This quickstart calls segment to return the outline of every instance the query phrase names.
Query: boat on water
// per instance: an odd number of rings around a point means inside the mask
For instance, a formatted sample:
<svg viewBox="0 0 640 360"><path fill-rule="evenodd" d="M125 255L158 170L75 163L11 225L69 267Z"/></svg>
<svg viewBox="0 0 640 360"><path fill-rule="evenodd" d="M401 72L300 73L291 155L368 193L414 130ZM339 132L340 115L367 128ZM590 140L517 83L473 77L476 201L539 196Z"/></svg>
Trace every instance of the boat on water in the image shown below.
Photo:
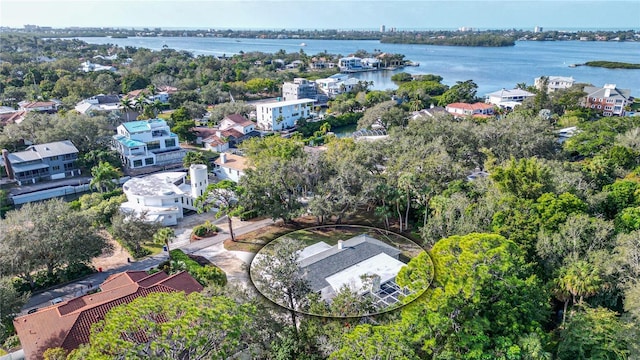
<svg viewBox="0 0 640 360"><path fill-rule="evenodd" d="M302 47L308 46L306 44L306 43L303 42L299 45Z"/></svg>

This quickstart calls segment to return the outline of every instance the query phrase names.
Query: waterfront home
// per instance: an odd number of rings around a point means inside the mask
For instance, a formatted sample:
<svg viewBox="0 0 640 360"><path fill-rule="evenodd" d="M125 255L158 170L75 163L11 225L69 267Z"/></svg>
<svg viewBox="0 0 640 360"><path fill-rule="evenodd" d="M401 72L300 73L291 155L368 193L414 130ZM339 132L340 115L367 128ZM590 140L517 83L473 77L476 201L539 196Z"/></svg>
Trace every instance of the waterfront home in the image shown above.
<svg viewBox="0 0 640 360"><path fill-rule="evenodd" d="M130 303L137 298L146 296L152 293L182 292L186 294L203 291L202 286L190 275L184 271L170 276L161 271L150 275L143 271L127 271L109 276L98 288L99 292L86 294L36 311L30 314L16 317L13 323L23 349L25 359L41 359L45 351L50 348L60 347L69 352L89 342L92 325L103 319L109 311L117 306Z"/></svg>
<svg viewBox="0 0 640 360"><path fill-rule="evenodd" d="M140 177L135 177L128 180L123 184L123 191L128 200L120 205L120 211L125 214L140 216L144 215L146 221L160 223L164 226L176 225L183 216L184 209L197 211L195 204L198 197L204 194L209 183L206 164L192 164L189 169L189 181L186 172L163 172Z"/></svg>
<svg viewBox="0 0 640 360"><path fill-rule="evenodd" d="M123 165L128 169L135 169L150 166L159 165L164 166L168 165L181 164L186 152L180 146L177 135L171 131L165 120L161 119L152 119L148 120L126 122L117 127L117 135L113 136L112 144L114 148L119 154Z"/></svg>
<svg viewBox="0 0 640 360"><path fill-rule="evenodd" d="M32 145L23 151L11 153L4 149L2 150L2 154L5 170L9 179L17 181L19 185L59 179L80 175L80 171L77 165L78 154L78 150L70 140L61 141L42 144Z"/></svg>
<svg viewBox="0 0 640 360"><path fill-rule="evenodd" d="M517 105L521 104L525 99L530 98L536 95L525 90L519 89L512 89L508 90L503 88L503 89L498 91L487 94L486 102L503 108L513 109Z"/></svg>
<svg viewBox="0 0 640 360"><path fill-rule="evenodd" d="M547 93L551 93L559 90L566 89L571 87L575 84L575 80L571 77L555 76L550 76L546 77L539 77L534 80L534 85L537 89L542 91L546 78Z"/></svg>
<svg viewBox="0 0 640 360"><path fill-rule="evenodd" d="M346 72L361 71L365 70L362 63L362 59L354 56L346 57L338 59L338 66L341 72Z"/></svg>
<svg viewBox="0 0 640 360"><path fill-rule="evenodd" d="M606 116L626 116L625 107L630 103L631 91L630 89L618 89L615 84L605 84L602 88L598 87L588 86L584 87L584 91L587 95L582 102L583 107L590 108Z"/></svg>
<svg viewBox="0 0 640 360"><path fill-rule="evenodd" d="M482 103L478 102L473 104L461 103L453 103L446 106L445 110L452 115L457 118L470 116L475 117L486 117L493 116L494 112L494 106L490 104Z"/></svg>
<svg viewBox="0 0 640 360"><path fill-rule="evenodd" d="M284 82L282 89L283 97L284 101L304 99L311 99L316 100L316 105L326 104L328 100L328 96L318 90L318 83L302 78L294 78L293 82Z"/></svg>
<svg viewBox="0 0 640 360"><path fill-rule="evenodd" d="M330 98L334 98L338 95L343 93L350 92L358 85L359 80L348 75L339 73L323 79L318 79L315 81L318 86L319 90Z"/></svg>
<svg viewBox="0 0 640 360"><path fill-rule="evenodd" d="M299 118L308 119L311 115L311 105L316 101L312 99L298 99L300 100L280 101L256 104L257 128L267 131L280 131L286 129L293 128Z"/></svg>
<svg viewBox="0 0 640 360"><path fill-rule="evenodd" d="M233 181L237 183L242 176L244 176L245 172L248 167L247 162L245 157L236 154L225 152L223 152L218 159L216 159L214 163L215 165L214 174L221 180L227 179Z"/></svg>

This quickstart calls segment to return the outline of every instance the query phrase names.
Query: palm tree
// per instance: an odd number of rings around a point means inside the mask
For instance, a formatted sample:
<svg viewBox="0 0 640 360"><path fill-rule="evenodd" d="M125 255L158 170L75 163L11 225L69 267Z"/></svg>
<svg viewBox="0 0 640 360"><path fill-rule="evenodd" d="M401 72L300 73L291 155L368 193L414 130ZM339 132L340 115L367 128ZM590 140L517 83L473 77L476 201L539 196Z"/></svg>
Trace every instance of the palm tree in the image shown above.
<svg viewBox="0 0 640 360"><path fill-rule="evenodd" d="M601 287L602 283L598 269L591 264L582 260L571 262L568 266L563 266L560 270L559 276L555 279L556 297L560 300L564 302L563 324L564 322L570 294L573 304L582 304L585 297L589 297L597 294Z"/></svg>
<svg viewBox="0 0 640 360"><path fill-rule="evenodd" d="M154 243L164 245L169 256L169 270L171 273L171 255L169 245L170 241L171 243L175 237L175 233L173 229L165 227L160 229L153 235L153 239Z"/></svg>
<svg viewBox="0 0 640 360"><path fill-rule="evenodd" d="M120 100L120 106L122 107L126 114L127 121L130 121L129 114L130 111L134 109L134 105L131 99L125 97Z"/></svg>
<svg viewBox="0 0 640 360"><path fill-rule="evenodd" d="M328 122L324 122L320 127L319 129L322 134L326 134L330 131L331 127L331 126Z"/></svg>
<svg viewBox="0 0 640 360"><path fill-rule="evenodd" d="M90 183L90 187L95 188L100 192L104 192L109 191L114 189L117 185L113 180L119 179L122 175L121 171L113 166L108 162L100 161L98 165L93 167L91 170L92 178Z"/></svg>
<svg viewBox="0 0 640 360"><path fill-rule="evenodd" d="M410 102L410 107L411 111L418 111L422 109L423 107L422 101L418 99L415 99Z"/></svg>

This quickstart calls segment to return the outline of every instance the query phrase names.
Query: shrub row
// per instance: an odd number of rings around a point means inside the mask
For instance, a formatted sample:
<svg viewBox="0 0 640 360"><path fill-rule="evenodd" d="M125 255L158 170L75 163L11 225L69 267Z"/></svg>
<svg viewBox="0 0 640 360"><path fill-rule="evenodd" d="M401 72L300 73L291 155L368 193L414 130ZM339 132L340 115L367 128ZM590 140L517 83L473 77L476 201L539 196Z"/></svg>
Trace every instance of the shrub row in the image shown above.
<svg viewBox="0 0 640 360"><path fill-rule="evenodd" d="M179 264L193 277L203 286L207 286L213 284L220 286L226 285L227 281L226 275L223 270L211 264L203 266L191 258L180 249L170 250L172 260L175 264ZM169 269L169 264L167 260L157 267L167 273Z"/></svg>

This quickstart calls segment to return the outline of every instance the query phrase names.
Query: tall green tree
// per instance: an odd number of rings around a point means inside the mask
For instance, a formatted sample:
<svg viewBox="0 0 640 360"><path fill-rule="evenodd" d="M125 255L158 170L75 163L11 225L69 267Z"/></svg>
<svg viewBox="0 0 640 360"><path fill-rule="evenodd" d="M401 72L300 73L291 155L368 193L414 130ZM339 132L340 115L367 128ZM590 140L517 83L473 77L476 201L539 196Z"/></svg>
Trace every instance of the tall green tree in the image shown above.
<svg viewBox="0 0 640 360"><path fill-rule="evenodd" d="M53 275L55 271L69 265L87 263L92 259L111 247L107 240L98 234L98 230L93 227L94 219L86 212L74 211L69 208L68 204L59 199L55 199L37 203L27 203L19 209L7 213L5 219L0 221L0 268L3 275L14 275L21 278L31 285L34 286L33 273L39 270L46 270L48 274Z"/></svg>
<svg viewBox="0 0 640 360"><path fill-rule="evenodd" d="M560 333L560 339L557 354L557 358L561 360L568 359L628 359L631 345L628 334L632 326L623 322L614 311L603 308L593 308L585 307L574 314Z"/></svg>
<svg viewBox="0 0 640 360"><path fill-rule="evenodd" d="M286 237L282 237L266 245L256 256L251 265L251 279L258 290L270 300L288 309L291 321L291 326L297 337L298 331L298 311L305 311L308 304L307 296L310 292L310 287L297 262L298 254L305 246L302 242Z"/></svg>
<svg viewBox="0 0 640 360"><path fill-rule="evenodd" d="M520 353L519 335L542 331L541 323L549 313L548 298L540 282L525 264L522 251L512 242L498 235L473 233L465 236L454 236L438 241L431 252L435 267L434 281L426 294L402 309L402 324L419 357L471 359L510 357Z"/></svg>
<svg viewBox="0 0 640 360"><path fill-rule="evenodd" d="M69 359L125 358L130 359L225 359L233 356L242 348L243 333L255 312L255 308L249 304L238 304L231 299L223 296L206 297L196 292L186 295L180 291L176 293L156 293L138 298L129 304L117 307L108 312L105 319L93 325L89 343L80 347L69 355Z"/></svg>

